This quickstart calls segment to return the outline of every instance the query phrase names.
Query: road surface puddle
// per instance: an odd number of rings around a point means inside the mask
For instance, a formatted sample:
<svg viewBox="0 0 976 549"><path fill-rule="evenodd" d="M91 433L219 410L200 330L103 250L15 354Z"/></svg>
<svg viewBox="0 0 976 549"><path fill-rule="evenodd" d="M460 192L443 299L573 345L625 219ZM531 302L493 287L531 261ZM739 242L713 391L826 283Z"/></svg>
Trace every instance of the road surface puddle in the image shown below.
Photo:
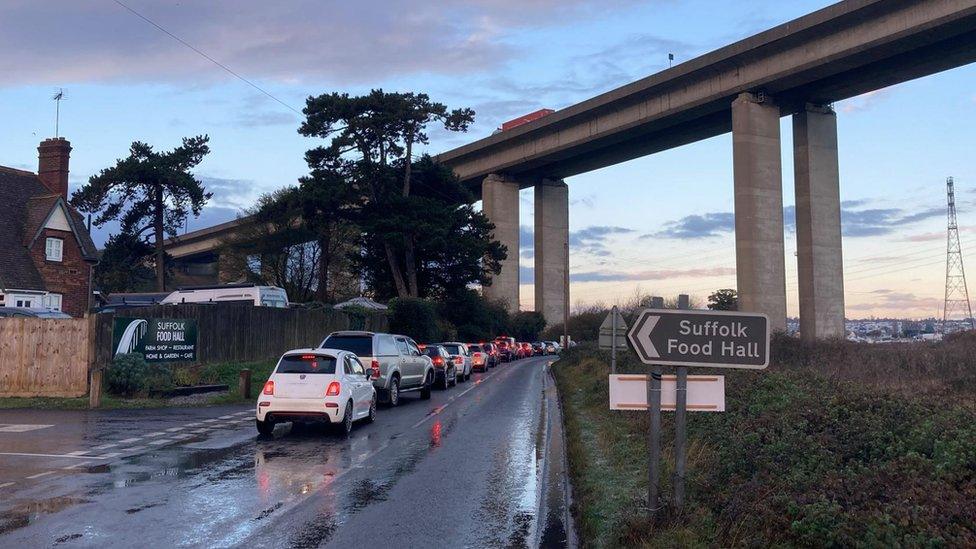
<svg viewBox="0 0 976 549"><path fill-rule="evenodd" d="M25 527L38 520L41 516L58 512L72 505L90 503L90 500L69 496L62 496L20 504L0 514L0 535Z"/></svg>

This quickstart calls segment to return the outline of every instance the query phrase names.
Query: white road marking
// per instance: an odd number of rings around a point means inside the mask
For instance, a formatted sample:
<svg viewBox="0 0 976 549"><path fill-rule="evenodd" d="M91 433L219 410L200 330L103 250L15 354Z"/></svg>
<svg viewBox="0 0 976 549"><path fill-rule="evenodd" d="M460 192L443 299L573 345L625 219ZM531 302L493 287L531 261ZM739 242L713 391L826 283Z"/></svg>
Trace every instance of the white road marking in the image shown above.
<svg viewBox="0 0 976 549"><path fill-rule="evenodd" d="M146 447L144 446L135 446L126 449L127 452L137 453L138 452L146 449Z"/></svg>
<svg viewBox="0 0 976 549"><path fill-rule="evenodd" d="M5 482L7 483L0 484L0 489L8 487L13 485L15 483L13 482Z"/></svg>
<svg viewBox="0 0 976 549"><path fill-rule="evenodd" d="M168 433L162 431L160 432L151 433L146 435L144 436L148 438L162 436L167 434Z"/></svg>
<svg viewBox="0 0 976 549"><path fill-rule="evenodd" d="M42 424L0 424L0 432L5 433L21 433L36 430L52 427L54 425Z"/></svg>
<svg viewBox="0 0 976 549"><path fill-rule="evenodd" d="M84 462L80 463L62 468L64 470L71 470L76 469L90 464L93 462Z"/></svg>
<svg viewBox="0 0 976 549"><path fill-rule="evenodd" d="M223 420L230 419L233 417L230 415L226 415L224 416L220 416L219 419L225 419Z"/></svg>
<svg viewBox="0 0 976 549"><path fill-rule="evenodd" d="M172 438L175 440L183 440L191 437L193 435L187 434L181 434L177 435L174 435Z"/></svg>
<svg viewBox="0 0 976 549"><path fill-rule="evenodd" d="M171 428L165 430L168 432L174 432L182 430L185 427L175 427Z"/></svg>
<svg viewBox="0 0 976 549"><path fill-rule="evenodd" d="M7 456L41 457L58 458L85 459L102 459L96 456L64 454L53 454L31 453L5 452L0 452L0 456L6 455Z"/></svg>
<svg viewBox="0 0 976 549"><path fill-rule="evenodd" d="M112 452L110 453L104 454L100 456L103 459L107 459L122 455L123 452Z"/></svg>
<svg viewBox="0 0 976 549"><path fill-rule="evenodd" d="M457 399L463 396L473 390L486 381L497 374L497 369L496 372L489 375L484 375L470 387L462 392L452 396L446 403L438 407L432 412L413 425L411 428L415 428L425 423L440 413Z"/></svg>
<svg viewBox="0 0 976 549"><path fill-rule="evenodd" d="M118 443L110 443L94 447L93 450L103 450L111 448L116 447L120 444Z"/></svg>
<svg viewBox="0 0 976 549"><path fill-rule="evenodd" d="M48 471L44 472L29 476L25 477L27 479L35 479L55 473L55 471Z"/></svg>
<svg viewBox="0 0 976 549"><path fill-rule="evenodd" d="M184 427L196 427L202 424L198 422L194 422L196 423L189 423Z"/></svg>
<svg viewBox="0 0 976 549"><path fill-rule="evenodd" d="M218 419L206 419L208 420L204 420L203 423L211 423L219 421Z"/></svg>
<svg viewBox="0 0 976 549"><path fill-rule="evenodd" d="M142 437L132 437L134 438L130 438L119 441L119 444L128 444L141 440Z"/></svg>
<svg viewBox="0 0 976 549"><path fill-rule="evenodd" d="M172 440L166 439L158 439L153 441L149 442L150 445L154 445L157 446L167 444L173 442Z"/></svg>

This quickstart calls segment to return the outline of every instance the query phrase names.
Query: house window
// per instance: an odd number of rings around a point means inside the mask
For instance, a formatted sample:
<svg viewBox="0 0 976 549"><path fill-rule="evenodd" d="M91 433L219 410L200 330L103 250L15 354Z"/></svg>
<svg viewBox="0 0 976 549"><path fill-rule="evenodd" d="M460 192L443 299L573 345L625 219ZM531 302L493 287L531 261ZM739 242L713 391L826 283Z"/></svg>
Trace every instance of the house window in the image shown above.
<svg viewBox="0 0 976 549"><path fill-rule="evenodd" d="M46 259L49 261L61 262L63 255L63 240L59 238L46 238Z"/></svg>
<svg viewBox="0 0 976 549"><path fill-rule="evenodd" d="M30 299L17 299L16 302L16 307L23 308L31 308L32 306L32 300Z"/></svg>
<svg viewBox="0 0 976 549"><path fill-rule="evenodd" d="M60 311L62 306L62 294L51 293L42 297L42 306L51 309Z"/></svg>

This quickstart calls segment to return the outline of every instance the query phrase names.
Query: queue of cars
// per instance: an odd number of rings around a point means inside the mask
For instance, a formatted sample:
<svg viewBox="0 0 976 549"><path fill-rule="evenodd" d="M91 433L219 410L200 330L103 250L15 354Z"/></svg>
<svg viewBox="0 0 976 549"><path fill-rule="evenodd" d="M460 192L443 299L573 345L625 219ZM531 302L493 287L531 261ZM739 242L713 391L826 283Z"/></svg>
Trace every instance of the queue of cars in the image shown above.
<svg viewBox="0 0 976 549"><path fill-rule="evenodd" d="M420 345L407 336L363 331L340 331L329 334L317 347L292 350L282 356L263 387L256 406L256 426L260 435L269 436L277 423L326 423L344 434L350 433L356 420L375 421L378 403L383 403L395 408L400 403L401 395L416 392L421 399L430 399L432 388L446 389L469 380L474 371L485 372L501 363L537 355L558 352L558 346L551 346L552 342L541 342L539 354L534 351L534 344L516 342L514 338L500 337L494 341L471 344L455 341Z"/></svg>

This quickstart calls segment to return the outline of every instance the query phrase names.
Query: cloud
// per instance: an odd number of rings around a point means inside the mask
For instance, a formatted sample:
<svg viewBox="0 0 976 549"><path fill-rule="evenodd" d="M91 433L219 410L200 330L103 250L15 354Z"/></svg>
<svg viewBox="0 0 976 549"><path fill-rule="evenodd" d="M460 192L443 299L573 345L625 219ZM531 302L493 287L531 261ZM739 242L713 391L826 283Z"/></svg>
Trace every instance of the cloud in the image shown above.
<svg viewBox="0 0 976 549"><path fill-rule="evenodd" d="M869 311L873 310L900 311L920 310L935 313L940 309L944 302L942 298L934 297L920 297L913 293L901 292L888 289L880 289L871 293L878 296L878 300L846 305L847 311Z"/></svg>
<svg viewBox="0 0 976 549"><path fill-rule="evenodd" d="M845 100L838 103L841 112L849 114L864 112L871 109L887 99L891 94L891 88L885 88L871 91L856 97Z"/></svg>
<svg viewBox="0 0 976 549"><path fill-rule="evenodd" d="M607 282L630 281L661 280L676 278L705 278L735 275L735 268L727 267L717 267L715 268L651 270L636 272L597 271L577 273L571 273L570 277L571 281L580 282Z"/></svg>
<svg viewBox="0 0 976 549"><path fill-rule="evenodd" d="M597 196L594 194L590 194L580 197L574 198L570 200L570 205L579 207L580 206L591 208L595 206Z"/></svg>
<svg viewBox="0 0 976 549"><path fill-rule="evenodd" d="M520 265L519 268L519 284L534 284L534 268L530 266Z"/></svg>
<svg viewBox="0 0 976 549"><path fill-rule="evenodd" d="M655 233L644 235L640 238L659 238L692 239L718 236L734 231L734 214L730 212L714 212L701 215L690 215L675 221L666 222L664 229Z"/></svg>
<svg viewBox="0 0 976 549"><path fill-rule="evenodd" d="M248 79L286 83L323 80L334 83L363 83L401 75L430 73L454 75L488 70L505 64L518 51L507 38L521 28L561 25L596 12L631 5L636 0L615 0L608 3L591 0L447 0L440 2L416 2L409 0L385 0L381 2L327 2L304 0L270 4L263 0L237 0L233 2L154 3L143 0L127 0L125 4ZM57 84L68 82L175 82L196 84L233 78L228 73L114 2L38 2L31 0L11 0L0 8L0 85Z"/></svg>
<svg viewBox="0 0 976 549"><path fill-rule="evenodd" d="M575 231L571 231L569 235L569 244L571 251L587 253L599 257L606 257L612 255L610 250L607 248L607 244L612 237L616 235L627 234L636 232L632 229L614 226L591 226Z"/></svg>
<svg viewBox="0 0 976 549"><path fill-rule="evenodd" d="M214 195L210 202L210 206L217 208L245 209L253 206L256 197L263 192L256 187L256 183L251 180L222 178L209 176L198 176L205 188Z"/></svg>
<svg viewBox="0 0 976 549"><path fill-rule="evenodd" d="M530 259L534 258L534 229L530 226L524 225L520 225L519 229L520 257L526 259Z"/></svg>

